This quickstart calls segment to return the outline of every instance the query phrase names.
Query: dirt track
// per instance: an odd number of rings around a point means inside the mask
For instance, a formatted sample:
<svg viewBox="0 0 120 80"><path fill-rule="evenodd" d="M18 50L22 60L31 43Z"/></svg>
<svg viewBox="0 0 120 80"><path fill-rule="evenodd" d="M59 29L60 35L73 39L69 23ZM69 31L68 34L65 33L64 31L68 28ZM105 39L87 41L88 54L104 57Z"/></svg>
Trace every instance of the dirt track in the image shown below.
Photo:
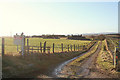
<svg viewBox="0 0 120 80"><path fill-rule="evenodd" d="M67 78L110 78L110 77L101 73L97 71L95 64L97 56L101 49L101 44L103 43L100 43L97 49L94 54L90 56L90 57L83 61L82 62L81 66L73 67L72 68L68 66L62 66L62 69L58 72L60 73L56 74L56 77ZM74 72L71 72L70 68L73 69L74 69L74 68L78 70L75 72L74 73L76 74L70 74Z"/></svg>

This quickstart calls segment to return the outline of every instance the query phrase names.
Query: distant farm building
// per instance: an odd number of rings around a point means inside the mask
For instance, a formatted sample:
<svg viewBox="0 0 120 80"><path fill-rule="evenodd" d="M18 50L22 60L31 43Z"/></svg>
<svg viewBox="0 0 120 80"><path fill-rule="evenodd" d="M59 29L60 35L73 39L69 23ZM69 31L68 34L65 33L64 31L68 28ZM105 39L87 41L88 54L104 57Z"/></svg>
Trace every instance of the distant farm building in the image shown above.
<svg viewBox="0 0 120 80"><path fill-rule="evenodd" d="M67 37L69 38L67 39L78 40L89 40L91 39L86 39L88 38L81 36L83 35L72 35Z"/></svg>

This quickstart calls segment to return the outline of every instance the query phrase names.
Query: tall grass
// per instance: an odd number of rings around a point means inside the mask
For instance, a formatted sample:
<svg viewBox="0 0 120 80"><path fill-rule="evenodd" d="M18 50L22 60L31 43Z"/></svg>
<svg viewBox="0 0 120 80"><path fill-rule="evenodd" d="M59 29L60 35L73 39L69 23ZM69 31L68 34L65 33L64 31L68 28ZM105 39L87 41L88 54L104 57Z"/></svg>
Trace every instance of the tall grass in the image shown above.
<svg viewBox="0 0 120 80"><path fill-rule="evenodd" d="M44 74L45 74L52 70L53 72L52 68L56 67L59 64L64 61L72 58L79 55L81 53L77 52L73 52L68 54L67 53L57 54L53 53L55 54L37 54L26 56L24 57L26 58L20 57L22 56L17 56L7 55L3 56L3 63L2 67L3 75L4 78L15 77L19 77L23 78L25 77L29 78L33 77L32 78L38 75ZM35 71L39 72L39 74L37 74ZM24 75L28 73L29 73L28 75ZM32 73L33 72L34 72L36 73Z"/></svg>
<svg viewBox="0 0 120 80"><path fill-rule="evenodd" d="M113 61L106 49L105 46L105 41L102 41L102 48L99 54L97 59L97 63L101 69L110 71L111 70L114 68L113 63Z"/></svg>

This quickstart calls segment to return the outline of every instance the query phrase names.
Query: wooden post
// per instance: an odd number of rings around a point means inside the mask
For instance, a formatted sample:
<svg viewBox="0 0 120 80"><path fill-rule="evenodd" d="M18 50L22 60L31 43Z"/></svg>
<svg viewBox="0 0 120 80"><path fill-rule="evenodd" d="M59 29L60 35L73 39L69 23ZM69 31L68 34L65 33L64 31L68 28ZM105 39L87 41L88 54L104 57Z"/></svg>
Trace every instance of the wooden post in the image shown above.
<svg viewBox="0 0 120 80"><path fill-rule="evenodd" d="M79 50L79 43L78 45L78 52Z"/></svg>
<svg viewBox="0 0 120 80"><path fill-rule="evenodd" d="M69 51L69 44L68 46L68 53Z"/></svg>
<svg viewBox="0 0 120 80"><path fill-rule="evenodd" d="M42 43L40 41L40 50L42 54Z"/></svg>
<svg viewBox="0 0 120 80"><path fill-rule="evenodd" d="M72 50L72 44L71 46L71 52Z"/></svg>
<svg viewBox="0 0 120 80"><path fill-rule="evenodd" d="M25 36L23 34L22 39L22 43L21 45L22 55L26 54L25 53ZM24 56L23 55L23 57L24 57Z"/></svg>
<svg viewBox="0 0 120 80"><path fill-rule="evenodd" d="M78 48L77 49L77 44L76 47L76 52Z"/></svg>
<svg viewBox="0 0 120 80"><path fill-rule="evenodd" d="M46 50L46 40L44 43L44 47L43 51L45 54Z"/></svg>
<svg viewBox="0 0 120 80"><path fill-rule="evenodd" d="M75 43L74 45L74 52L75 50Z"/></svg>
<svg viewBox="0 0 120 80"><path fill-rule="evenodd" d="M2 56L4 56L4 48L5 42L4 38L2 38Z"/></svg>
<svg viewBox="0 0 120 80"><path fill-rule="evenodd" d="M54 52L54 42L53 44L53 54Z"/></svg>
<svg viewBox="0 0 120 80"><path fill-rule="evenodd" d="M32 48L32 54L33 52L33 46Z"/></svg>
<svg viewBox="0 0 120 80"><path fill-rule="evenodd" d="M63 51L63 43L61 43L62 53Z"/></svg>
<svg viewBox="0 0 120 80"><path fill-rule="evenodd" d="M116 68L116 47L113 54L113 57L114 55L113 60L114 68Z"/></svg>
<svg viewBox="0 0 120 80"><path fill-rule="evenodd" d="M29 54L29 39L27 39L27 54Z"/></svg>

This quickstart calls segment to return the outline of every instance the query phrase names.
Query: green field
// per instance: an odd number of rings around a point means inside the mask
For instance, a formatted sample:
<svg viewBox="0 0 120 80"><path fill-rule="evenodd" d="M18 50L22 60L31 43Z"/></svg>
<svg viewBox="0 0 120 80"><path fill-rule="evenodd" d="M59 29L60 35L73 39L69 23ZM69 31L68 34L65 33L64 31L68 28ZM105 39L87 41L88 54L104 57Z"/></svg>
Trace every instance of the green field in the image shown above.
<svg viewBox="0 0 120 80"><path fill-rule="evenodd" d="M61 52L61 44L62 42L64 47L64 51L65 51L69 50L67 48L68 44L71 45L75 45L73 44L78 45L79 44L81 46L86 45L92 41L78 40L74 40L60 39L49 39L35 38L28 38L29 40L29 46L40 46L40 41L42 44L42 48L44 43L46 40L46 46L51 48L50 51L51 53L52 51L53 42L55 45L55 52ZM17 49L17 45L14 45L13 42L13 38L5 38L5 54L15 54L19 52L21 48L20 47L19 45L18 47L18 52ZM27 39L25 40L27 41ZM26 43L27 46L27 42Z"/></svg>

